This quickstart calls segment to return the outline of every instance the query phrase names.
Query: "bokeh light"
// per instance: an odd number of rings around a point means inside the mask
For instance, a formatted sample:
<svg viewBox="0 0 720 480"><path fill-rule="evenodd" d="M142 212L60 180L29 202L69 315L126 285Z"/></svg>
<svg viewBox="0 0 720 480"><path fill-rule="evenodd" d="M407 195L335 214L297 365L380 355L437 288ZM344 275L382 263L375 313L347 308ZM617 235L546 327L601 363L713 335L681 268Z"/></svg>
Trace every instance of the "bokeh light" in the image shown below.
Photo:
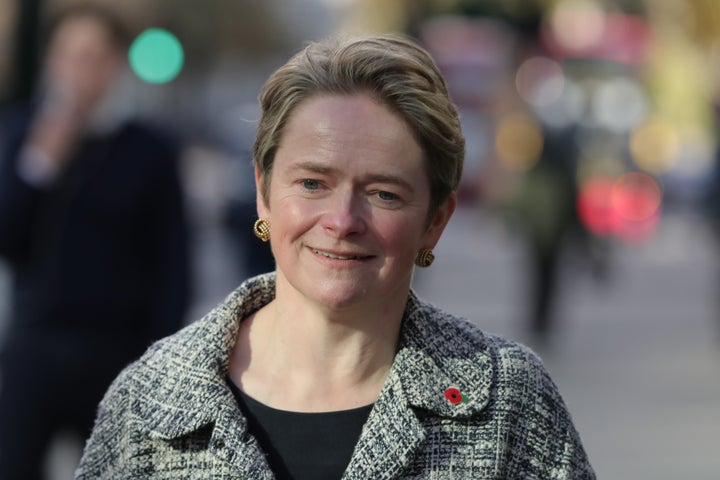
<svg viewBox="0 0 720 480"><path fill-rule="evenodd" d="M621 158L611 155L596 155L581 158L578 164L577 171L577 182L579 186L594 178L599 176L603 177L616 178L623 174L626 170L625 164Z"/></svg>
<svg viewBox="0 0 720 480"><path fill-rule="evenodd" d="M641 123L633 132L630 139L630 150L635 164L642 169L653 174L661 174L671 169L677 160L680 145L679 136L672 124L658 117L650 117Z"/></svg>
<svg viewBox="0 0 720 480"><path fill-rule="evenodd" d="M648 240L655 232L660 222L660 210L662 195L660 187L652 177L644 173L638 172L630 172L622 176L615 182L611 195L611 203L618 218L615 234L617 238L626 243L638 243Z"/></svg>
<svg viewBox="0 0 720 480"><path fill-rule="evenodd" d="M647 240L656 230L659 225L662 199L662 190L653 177L642 172L628 172L616 178L605 176L596 176L583 184L578 194L577 203L578 216L585 227L592 233L599 236L613 236L627 243L634 243Z"/></svg>
<svg viewBox="0 0 720 480"><path fill-rule="evenodd" d="M148 83L159 84L170 82L181 72L184 62L184 52L181 44L177 37L166 30L158 28L150 28L141 33L133 42L129 51L129 60L131 67L137 76Z"/></svg>
<svg viewBox="0 0 720 480"><path fill-rule="evenodd" d="M616 76L600 83L597 88L592 98L592 115L598 124L611 131L618 133L625 133L631 130L646 117L649 108L648 102L640 84L635 79L624 76Z"/></svg>
<svg viewBox="0 0 720 480"><path fill-rule="evenodd" d="M546 57L533 57L524 61L518 69L516 76L516 87L520 96L527 102L536 107L541 107L550 105L558 101L561 97L563 93L565 81L564 74L561 66L558 62Z"/></svg>
<svg viewBox="0 0 720 480"><path fill-rule="evenodd" d="M577 200L577 210L579 218L585 227L592 233L599 236L610 236L615 230L615 223L616 219L612 208L611 195L614 183L614 179L603 176L597 176L585 182L580 189Z"/></svg>
<svg viewBox="0 0 720 480"><path fill-rule="evenodd" d="M614 210L624 219L632 221L643 221L651 218L657 213L660 207L662 194L659 186L655 180L650 176L644 173L638 172L630 172L623 175L615 181L611 193L611 202Z"/></svg>
<svg viewBox="0 0 720 480"><path fill-rule="evenodd" d="M550 21L554 38L563 49L570 51L580 51L594 47L601 41L605 26L605 13L602 8L595 0L565 0L558 3L551 15Z"/></svg>
<svg viewBox="0 0 720 480"><path fill-rule="evenodd" d="M540 106L536 106L535 110L542 122L552 128L559 129L567 128L580 123L585 114L586 106L588 99L586 93L578 83L569 77L563 76L563 87L561 95L556 102Z"/></svg>
<svg viewBox="0 0 720 480"><path fill-rule="evenodd" d="M540 125L529 115L522 113L513 113L502 118L497 129L495 144L497 156L503 166L510 171L519 172L527 171L539 161L542 151L544 140Z"/></svg>
<svg viewBox="0 0 720 480"><path fill-rule="evenodd" d="M711 131L698 125L688 125L678 132L678 137L679 149L677 162L673 164L672 172L676 177L693 178L710 178L713 174L712 172L715 165L715 157L717 149L716 139Z"/></svg>

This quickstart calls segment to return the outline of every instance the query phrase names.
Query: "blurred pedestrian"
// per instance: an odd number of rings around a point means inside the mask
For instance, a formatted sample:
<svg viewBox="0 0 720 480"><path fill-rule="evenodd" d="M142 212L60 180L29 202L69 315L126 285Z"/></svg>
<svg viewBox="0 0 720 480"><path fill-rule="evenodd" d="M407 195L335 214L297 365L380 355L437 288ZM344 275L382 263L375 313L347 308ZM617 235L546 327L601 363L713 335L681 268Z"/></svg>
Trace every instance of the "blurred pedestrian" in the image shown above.
<svg viewBox="0 0 720 480"><path fill-rule="evenodd" d="M527 286L529 297L527 327L536 342L547 341L557 327L557 308L562 258L569 241L576 238L579 227L575 213L576 184L575 179L576 151L574 138L571 131L557 133L545 129L542 155L537 164L524 174L520 185L510 201L509 209L514 221L518 222L527 250Z"/></svg>
<svg viewBox="0 0 720 480"><path fill-rule="evenodd" d="M185 217L177 161L180 148L168 134L137 121L108 117L103 108L123 67L128 35L115 13L91 4L81 4L61 13L50 26L41 92L36 103L11 114L4 128L7 134L0 162L0 250L13 272L11 318L2 344L0 400L0 477L4 480L34 480L42 477L43 461L54 434L67 428L84 438L90 433L97 403L115 375L153 341L181 328L188 303L189 268Z"/></svg>
<svg viewBox="0 0 720 480"><path fill-rule="evenodd" d="M276 271L247 280L210 314L155 346L121 374L105 396L76 478L165 479L169 478L344 479L454 478L461 479L595 479L594 474L562 398L539 359L525 347L483 332L474 325L421 300L409 290L414 267L429 267L435 258L432 252L454 212L465 151L459 116L436 65L427 52L405 37L387 35L313 42L270 76L261 93L262 112L254 152L258 221L253 225L256 236L269 243L276 261Z"/></svg>

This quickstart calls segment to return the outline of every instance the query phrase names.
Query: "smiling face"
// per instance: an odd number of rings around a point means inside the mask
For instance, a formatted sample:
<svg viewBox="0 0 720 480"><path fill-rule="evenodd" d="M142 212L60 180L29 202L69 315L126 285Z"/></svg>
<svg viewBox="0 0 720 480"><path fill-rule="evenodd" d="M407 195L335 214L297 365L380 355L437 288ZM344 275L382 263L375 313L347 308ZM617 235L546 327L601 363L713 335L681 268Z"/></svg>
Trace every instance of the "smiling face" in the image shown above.
<svg viewBox="0 0 720 480"><path fill-rule="evenodd" d="M454 209L454 196L441 206L428 223L430 188L424 164L424 154L404 120L366 95L359 94L350 96L322 95L308 98L295 109L286 126L274 161L266 204L262 196L262 181L257 173L259 215L270 220L272 249L276 260L278 297L283 292L299 296L323 308L341 310L366 303L380 305L384 302L405 302L410 283L414 260L419 249L434 247Z"/></svg>

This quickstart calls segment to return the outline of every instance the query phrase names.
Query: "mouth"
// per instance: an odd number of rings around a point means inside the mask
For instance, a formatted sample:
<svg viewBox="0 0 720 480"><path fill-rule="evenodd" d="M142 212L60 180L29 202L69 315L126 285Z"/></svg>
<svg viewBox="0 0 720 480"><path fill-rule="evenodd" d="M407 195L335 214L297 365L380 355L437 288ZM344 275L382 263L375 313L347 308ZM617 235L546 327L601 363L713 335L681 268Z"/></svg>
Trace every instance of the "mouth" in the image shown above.
<svg viewBox="0 0 720 480"><path fill-rule="evenodd" d="M313 248L310 248L312 252L317 255L336 260L361 260L366 259L371 257L367 255L349 254L345 254L330 252Z"/></svg>

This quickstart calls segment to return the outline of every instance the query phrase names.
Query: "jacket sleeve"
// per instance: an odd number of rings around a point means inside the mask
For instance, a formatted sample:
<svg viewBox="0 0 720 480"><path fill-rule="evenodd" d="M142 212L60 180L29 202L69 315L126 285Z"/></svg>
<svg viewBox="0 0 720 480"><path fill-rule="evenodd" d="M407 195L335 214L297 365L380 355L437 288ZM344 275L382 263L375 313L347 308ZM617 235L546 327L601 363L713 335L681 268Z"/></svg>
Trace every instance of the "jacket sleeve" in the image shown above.
<svg viewBox="0 0 720 480"><path fill-rule="evenodd" d="M555 480L592 480L596 478L566 405L559 391L540 359L532 352L523 348L518 348L515 353L517 361L514 365L521 365L525 367L514 371L523 378L521 387L516 389L520 413L511 431L512 442L510 478L531 478Z"/></svg>

